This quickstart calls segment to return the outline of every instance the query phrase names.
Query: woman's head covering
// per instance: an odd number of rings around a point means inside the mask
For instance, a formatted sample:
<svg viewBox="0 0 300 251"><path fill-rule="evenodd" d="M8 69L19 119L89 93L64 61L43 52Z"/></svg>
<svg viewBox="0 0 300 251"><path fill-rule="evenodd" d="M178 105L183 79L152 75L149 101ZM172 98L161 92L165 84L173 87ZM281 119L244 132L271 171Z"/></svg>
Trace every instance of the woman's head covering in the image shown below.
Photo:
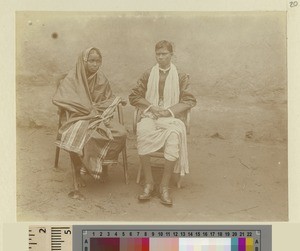
<svg viewBox="0 0 300 251"><path fill-rule="evenodd" d="M102 60L102 56L100 50L98 48L94 47L91 47L87 49L82 52L81 55L84 62L86 62L88 59L88 57L91 51L93 50L97 52L100 57L101 61Z"/></svg>
<svg viewBox="0 0 300 251"><path fill-rule="evenodd" d="M86 62L91 51L94 50L101 56L100 50L94 47L91 47L81 52L79 56L76 64L76 68L70 71L66 77L66 78L62 80L53 99L53 103L67 109L68 110L75 111L86 114L89 114L92 108L92 100L91 93L93 90L96 83L100 84L101 83L106 81L106 78L103 77L101 72L99 70L91 76L87 77L86 70ZM101 73L101 79L98 75Z"/></svg>
<svg viewBox="0 0 300 251"><path fill-rule="evenodd" d="M85 71L85 73L87 73L87 64L88 58L91 53L92 52L96 52L99 56L101 61L102 61L102 57L101 53L99 49L95 47L91 47L83 51L82 52L79 56L78 61L78 63L83 64ZM88 77L88 79L89 79L96 75L98 71L97 70L97 72ZM99 68L98 70L101 68L99 66ZM88 74L84 74L86 75Z"/></svg>

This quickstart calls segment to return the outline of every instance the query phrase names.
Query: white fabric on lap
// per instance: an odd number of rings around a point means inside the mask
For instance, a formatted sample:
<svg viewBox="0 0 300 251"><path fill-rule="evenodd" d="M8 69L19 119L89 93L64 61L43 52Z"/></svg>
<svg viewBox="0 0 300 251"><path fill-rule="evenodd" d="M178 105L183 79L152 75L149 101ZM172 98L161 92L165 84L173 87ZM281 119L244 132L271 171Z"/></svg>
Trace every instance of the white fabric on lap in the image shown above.
<svg viewBox="0 0 300 251"><path fill-rule="evenodd" d="M179 157L179 137L177 133L171 132L170 136L167 138L164 149L164 158L170 161L176 161Z"/></svg>
<svg viewBox="0 0 300 251"><path fill-rule="evenodd" d="M154 152L165 146L167 140L172 133L176 134L179 140L178 145L179 153L179 157L174 169L174 172L183 175L189 172L188 157L187 150L186 129L184 123L180 120L176 118L169 117L165 117L155 120L147 117L142 119L137 125L137 147L139 155L146 155Z"/></svg>

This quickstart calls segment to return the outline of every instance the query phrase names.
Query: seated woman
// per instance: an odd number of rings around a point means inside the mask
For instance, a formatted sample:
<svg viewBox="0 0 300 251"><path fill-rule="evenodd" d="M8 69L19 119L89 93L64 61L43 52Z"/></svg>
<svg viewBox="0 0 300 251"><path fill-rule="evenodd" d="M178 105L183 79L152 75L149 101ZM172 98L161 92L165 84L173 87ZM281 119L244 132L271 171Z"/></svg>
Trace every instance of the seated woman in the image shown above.
<svg viewBox="0 0 300 251"><path fill-rule="evenodd" d="M80 176L80 170L83 166L91 176L97 179L101 178L107 174L107 165L116 161L121 150L125 147L126 139L126 131L124 127L118 123L111 120L114 112L118 104L123 102L120 97L114 96L107 78L100 69L102 62L102 57L98 48L88 48L79 55L77 62L76 67L69 72L65 78L61 80L52 102L67 113L67 119L59 129L60 139L55 143L61 148L69 151L73 169L74 187L75 191L71 192L69 196L80 199L85 198L78 192L78 186L84 186Z"/></svg>

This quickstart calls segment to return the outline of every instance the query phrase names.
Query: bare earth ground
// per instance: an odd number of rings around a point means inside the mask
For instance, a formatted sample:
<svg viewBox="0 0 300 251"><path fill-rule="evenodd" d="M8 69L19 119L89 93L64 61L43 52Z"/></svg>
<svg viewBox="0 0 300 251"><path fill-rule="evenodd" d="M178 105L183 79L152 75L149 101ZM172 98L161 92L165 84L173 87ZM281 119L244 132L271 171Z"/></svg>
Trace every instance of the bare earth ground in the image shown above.
<svg viewBox="0 0 300 251"><path fill-rule="evenodd" d="M101 183L87 176L83 177L89 186L81 190L85 197L86 201L79 201L71 199L67 196L72 187L72 182L69 155L65 152L61 152L58 172L53 169L55 149L54 142L56 135L56 128L52 126L48 127L40 126L37 122L33 122L28 126L19 125L17 129L17 216L19 221L54 221L58 220L87 221L235 221L288 221L288 197L286 124L286 104L258 103L248 103L243 100L223 100L211 98L198 97L198 105L192 110L191 133L188 137L188 146L190 166L190 174L184 177L182 190L173 186L171 191L174 201L173 207L167 207L159 203L159 198L154 198L148 203L138 203L137 196L143 188L135 183L139 162L137 154L136 141L131 129L132 113L132 108L126 107L124 111L128 133L127 148L130 182L127 186L124 181L121 157L118 166L109 170L109 180L105 183ZM49 118L50 123L57 122L57 116ZM160 170L155 170L155 176L159 177Z"/></svg>

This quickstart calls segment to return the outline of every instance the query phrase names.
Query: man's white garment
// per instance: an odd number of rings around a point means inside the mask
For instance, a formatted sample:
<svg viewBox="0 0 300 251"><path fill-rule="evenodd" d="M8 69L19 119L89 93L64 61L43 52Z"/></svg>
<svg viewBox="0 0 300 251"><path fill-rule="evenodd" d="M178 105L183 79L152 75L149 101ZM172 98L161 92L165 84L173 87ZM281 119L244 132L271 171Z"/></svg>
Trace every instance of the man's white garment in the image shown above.
<svg viewBox="0 0 300 251"><path fill-rule="evenodd" d="M163 117L158 119L154 119L151 113L146 110L143 115L143 117L137 125L137 146L139 155L146 155L154 152L164 147L164 156L167 160L174 161L178 159L173 172L183 175L190 172L189 171L187 148L186 131L185 124L179 119L171 117ZM163 103L159 101L159 67L157 63L151 70L147 85L147 91L145 97L152 105L159 106L166 109L178 103L180 94L178 73L175 65L171 64L170 70L165 82L163 98L164 97Z"/></svg>

